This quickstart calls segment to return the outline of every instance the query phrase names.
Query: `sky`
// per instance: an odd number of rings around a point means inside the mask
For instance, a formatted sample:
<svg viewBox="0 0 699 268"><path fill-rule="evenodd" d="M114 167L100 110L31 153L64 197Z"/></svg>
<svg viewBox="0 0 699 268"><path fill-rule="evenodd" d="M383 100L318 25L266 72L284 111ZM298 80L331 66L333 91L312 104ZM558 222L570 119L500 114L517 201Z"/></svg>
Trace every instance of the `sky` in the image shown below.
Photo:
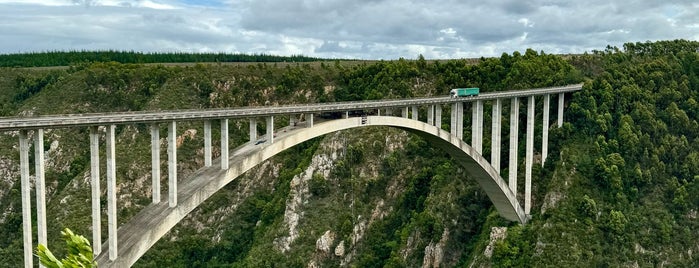
<svg viewBox="0 0 699 268"><path fill-rule="evenodd" d="M74 50L109 50L151 52L214 52L283 55L299 55L327 58L374 59L414 59L421 55L428 59L496 57L504 53L523 52L528 48L552 54L580 53L603 49L608 45L621 47L623 43L678 39L699 40L699 0L595 0L581 1L559 0L497 0L491 1L459 0L425 1L409 0L221 0L0 0L0 54Z"/></svg>

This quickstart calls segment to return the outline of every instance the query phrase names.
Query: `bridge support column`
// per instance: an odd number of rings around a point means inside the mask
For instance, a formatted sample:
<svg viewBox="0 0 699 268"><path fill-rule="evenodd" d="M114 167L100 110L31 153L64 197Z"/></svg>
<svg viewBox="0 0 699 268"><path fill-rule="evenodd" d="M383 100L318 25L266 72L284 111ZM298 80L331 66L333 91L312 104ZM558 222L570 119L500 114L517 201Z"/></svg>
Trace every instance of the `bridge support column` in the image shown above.
<svg viewBox="0 0 699 268"><path fill-rule="evenodd" d="M495 168L497 173L500 174L500 163L501 141L501 119L502 99L496 99L493 104L492 109L492 123L491 154L491 165Z"/></svg>
<svg viewBox="0 0 699 268"><path fill-rule="evenodd" d="M108 241L109 249L109 259L113 261L117 258L118 254L117 249L117 237L116 198L116 182L115 145L115 125L107 125L106 144L106 157L107 165L106 163L107 191L107 205L108 227L108 233L109 237Z"/></svg>
<svg viewBox="0 0 699 268"><path fill-rule="evenodd" d="M251 118L249 124L249 140L252 141L256 141L257 139L257 122L256 118Z"/></svg>
<svg viewBox="0 0 699 268"><path fill-rule="evenodd" d="M471 146L480 154L482 154L482 149L483 117L483 100L477 100L472 107L472 125Z"/></svg>
<svg viewBox="0 0 699 268"><path fill-rule="evenodd" d="M344 113L343 111L342 118L345 119L349 118L349 111L345 111Z"/></svg>
<svg viewBox="0 0 699 268"><path fill-rule="evenodd" d="M23 241L24 259L25 267L33 267L33 262L32 231L31 208L31 196L29 166L29 145L27 131L25 130L20 130L19 135L20 145L19 143L20 151L20 164L21 186L22 209L23 227Z"/></svg>
<svg viewBox="0 0 699 268"><path fill-rule="evenodd" d="M45 186L45 174L44 167L45 163L44 150L44 129L37 129L35 132L34 146L35 152L35 182L37 214L37 228L38 238L37 242L40 244L47 245L46 217Z"/></svg>
<svg viewBox="0 0 699 268"><path fill-rule="evenodd" d="M212 150L211 129L211 121L207 120L204 123L204 157L205 167L209 167L212 166Z"/></svg>
<svg viewBox="0 0 699 268"><path fill-rule="evenodd" d="M564 101L564 97L565 93L559 93L558 102L558 114L557 126L560 127L562 126L563 122L563 115Z"/></svg>
<svg viewBox="0 0 699 268"><path fill-rule="evenodd" d="M524 205L525 214L529 215L531 207L531 185L532 175L533 157L534 137L535 101L534 96L528 96L527 115L526 145L525 172L525 207Z"/></svg>
<svg viewBox="0 0 699 268"><path fill-rule="evenodd" d="M418 111L418 107L416 106L412 106L412 110L411 117L413 120L419 120Z"/></svg>
<svg viewBox="0 0 699 268"><path fill-rule="evenodd" d="M391 116L393 115L393 111L392 108L387 108L385 111L385 115L387 116Z"/></svg>
<svg viewBox="0 0 699 268"><path fill-rule="evenodd" d="M461 140L463 140L463 104L462 102L458 102L452 104L451 133L456 136Z"/></svg>
<svg viewBox="0 0 699 268"><path fill-rule="evenodd" d="M543 96L543 111L542 134L542 150L541 163L542 167L543 167L547 158L548 142L549 120L550 100L550 96L551 95L547 94Z"/></svg>
<svg viewBox="0 0 699 268"><path fill-rule="evenodd" d="M90 143L91 165L90 173L91 181L92 221L92 238L93 254L96 256L101 253L101 246L102 242L101 237L101 224L100 183L99 158L99 138L98 127L94 126L90 128Z"/></svg>
<svg viewBox="0 0 699 268"><path fill-rule="evenodd" d="M169 180L168 184L169 194L168 203L169 201L169 207L174 208L177 204L177 145L176 122L174 121L168 123L168 174Z"/></svg>
<svg viewBox="0 0 699 268"><path fill-rule="evenodd" d="M381 109L377 109L377 116L381 116Z"/></svg>
<svg viewBox="0 0 699 268"><path fill-rule="evenodd" d="M221 164L221 169L226 171L229 167L229 143L228 145L229 138L228 123L228 119L221 119L221 142L220 140L221 148L221 154L220 158Z"/></svg>
<svg viewBox="0 0 699 268"><path fill-rule="evenodd" d="M313 127L314 121L314 115L312 114L308 114L309 116L307 120L307 127Z"/></svg>
<svg viewBox="0 0 699 268"><path fill-rule="evenodd" d="M509 153L509 177L508 184L515 197L517 193L517 185L518 151L518 145L519 123L519 101L517 97L513 97L511 100L510 109L510 130Z"/></svg>
<svg viewBox="0 0 699 268"><path fill-rule="evenodd" d="M435 108L435 119L434 124L436 127L441 129L442 121L442 109L441 105L436 105Z"/></svg>
<svg viewBox="0 0 699 268"><path fill-rule="evenodd" d="M293 113L292 115L289 115L289 126L291 127L295 126L296 120L294 117Z"/></svg>
<svg viewBox="0 0 699 268"><path fill-rule="evenodd" d="M434 126L434 119L435 105L429 105L427 108L427 123L430 125Z"/></svg>
<svg viewBox="0 0 699 268"><path fill-rule="evenodd" d="M159 125L157 124L153 124L150 126L151 136L151 141L152 163L152 203L155 204L159 203L161 199L160 196L160 148Z"/></svg>
<svg viewBox="0 0 699 268"><path fill-rule="evenodd" d="M403 118L408 118L408 109L410 108L406 107L403 107L401 110L401 114Z"/></svg>
<svg viewBox="0 0 699 268"><path fill-rule="evenodd" d="M268 116L266 120L266 127L267 137L269 144L272 144L274 141L274 116Z"/></svg>

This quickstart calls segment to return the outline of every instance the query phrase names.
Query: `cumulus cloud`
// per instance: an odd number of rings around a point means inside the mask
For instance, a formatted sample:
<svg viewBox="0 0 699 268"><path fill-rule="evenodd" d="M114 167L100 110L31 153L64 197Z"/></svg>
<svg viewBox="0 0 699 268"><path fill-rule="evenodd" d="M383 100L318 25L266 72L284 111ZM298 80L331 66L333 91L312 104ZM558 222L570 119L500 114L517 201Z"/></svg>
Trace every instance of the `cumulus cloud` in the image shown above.
<svg viewBox="0 0 699 268"><path fill-rule="evenodd" d="M650 1L632 0L593 0L582 3L578 1L544 0L523 1L513 0L475 1L444 0L439 2L410 0L365 0L351 1L329 0L187 0L172 1L152 0L0 0L0 33L5 41L0 44L0 53L58 50L82 50L109 49L154 52L169 51L202 52L261 53L286 55L299 54L321 57L376 59L414 58L421 54L428 58L447 58L497 56L504 52L523 51L529 48L554 53L579 53L612 45L620 46L624 42L683 38L697 40L699 25L699 4L690 0Z"/></svg>

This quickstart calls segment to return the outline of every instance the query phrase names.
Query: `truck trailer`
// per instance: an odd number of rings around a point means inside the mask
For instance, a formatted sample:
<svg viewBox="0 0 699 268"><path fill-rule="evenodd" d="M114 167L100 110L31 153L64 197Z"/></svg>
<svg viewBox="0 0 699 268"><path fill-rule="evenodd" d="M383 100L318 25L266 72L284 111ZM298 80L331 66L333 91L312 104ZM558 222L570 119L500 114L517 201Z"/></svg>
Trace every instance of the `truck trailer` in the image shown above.
<svg viewBox="0 0 699 268"><path fill-rule="evenodd" d="M455 88L450 91L451 98L463 97L476 96L479 94L479 88Z"/></svg>

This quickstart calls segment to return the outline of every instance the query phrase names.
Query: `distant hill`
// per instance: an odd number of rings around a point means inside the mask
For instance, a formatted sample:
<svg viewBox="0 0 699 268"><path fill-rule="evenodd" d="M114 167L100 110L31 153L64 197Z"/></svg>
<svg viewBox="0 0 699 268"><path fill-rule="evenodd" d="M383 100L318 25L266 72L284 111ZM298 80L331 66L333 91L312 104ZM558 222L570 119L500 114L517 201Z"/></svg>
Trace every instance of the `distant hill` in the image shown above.
<svg viewBox="0 0 699 268"><path fill-rule="evenodd" d="M301 55L285 56L278 56L263 54L240 54L218 53L148 53L129 51L117 51L110 50L106 51L63 51L10 54L0 54L0 67L41 67L66 66L88 62L107 62L130 63L178 63L219 62L299 62L326 61L331 59L314 58Z"/></svg>

